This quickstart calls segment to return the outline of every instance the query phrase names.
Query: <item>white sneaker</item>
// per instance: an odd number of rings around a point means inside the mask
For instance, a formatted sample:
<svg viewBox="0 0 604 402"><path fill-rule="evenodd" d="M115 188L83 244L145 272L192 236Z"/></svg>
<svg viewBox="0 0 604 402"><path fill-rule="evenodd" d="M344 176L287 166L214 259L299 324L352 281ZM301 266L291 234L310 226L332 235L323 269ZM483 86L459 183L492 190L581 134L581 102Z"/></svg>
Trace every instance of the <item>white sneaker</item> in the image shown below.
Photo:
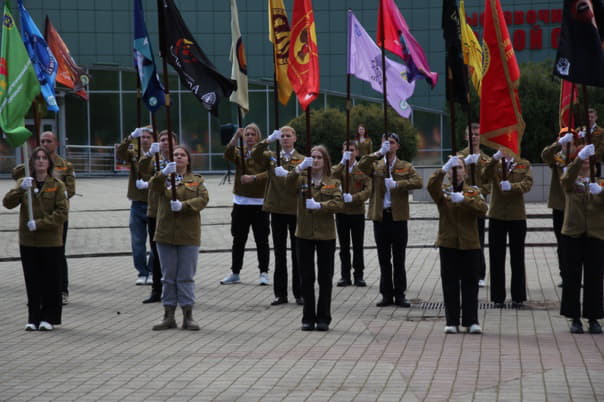
<svg viewBox="0 0 604 402"><path fill-rule="evenodd" d="M445 334L454 334L458 333L458 331L457 326L445 326L444 331Z"/></svg>
<svg viewBox="0 0 604 402"><path fill-rule="evenodd" d="M143 285L145 285L146 281L146 277L142 276L138 276L136 282L134 283L138 286Z"/></svg>
<svg viewBox="0 0 604 402"><path fill-rule="evenodd" d="M38 328L41 331L51 331L54 329L53 325L45 321L41 321Z"/></svg>
<svg viewBox="0 0 604 402"><path fill-rule="evenodd" d="M259 278L259 285L264 286L270 285L269 284L269 280L268 273L264 272L261 272Z"/></svg>
<svg viewBox="0 0 604 402"><path fill-rule="evenodd" d="M478 282L478 286L481 287L481 288L486 286L486 284L485 280L481 279Z"/></svg>
<svg viewBox="0 0 604 402"><path fill-rule="evenodd" d="M152 285L153 283L153 276L154 275L150 274L146 277L145 284L146 285Z"/></svg>
<svg viewBox="0 0 604 402"><path fill-rule="evenodd" d="M32 323L27 323L25 327L25 331L35 331L37 330L36 325Z"/></svg>
<svg viewBox="0 0 604 402"><path fill-rule="evenodd" d="M235 284L240 283L240 278L239 274L232 273L220 281L221 284Z"/></svg>
<svg viewBox="0 0 604 402"><path fill-rule="evenodd" d="M62 292L62 305L66 305L69 304L69 294L66 292Z"/></svg>
<svg viewBox="0 0 604 402"><path fill-rule="evenodd" d="M482 330L479 324L473 324L469 327L468 328L468 333L473 334L482 334Z"/></svg>

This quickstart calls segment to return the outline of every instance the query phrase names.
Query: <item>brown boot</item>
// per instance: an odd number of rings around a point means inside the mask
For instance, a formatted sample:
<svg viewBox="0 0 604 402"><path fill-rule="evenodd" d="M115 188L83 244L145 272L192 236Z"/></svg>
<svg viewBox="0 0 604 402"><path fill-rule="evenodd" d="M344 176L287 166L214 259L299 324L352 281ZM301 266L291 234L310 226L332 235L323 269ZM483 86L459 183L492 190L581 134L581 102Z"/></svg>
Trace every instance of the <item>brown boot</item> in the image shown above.
<svg viewBox="0 0 604 402"><path fill-rule="evenodd" d="M164 305L164 315L163 319L160 323L153 326L151 330L163 330L176 328L177 326L175 319L175 314L176 306L172 305Z"/></svg>
<svg viewBox="0 0 604 402"><path fill-rule="evenodd" d="M183 313L183 320L182 329L188 330L192 330L196 331L200 330L200 328L198 324L193 320L192 311L193 306L191 305L187 305L189 306L181 306Z"/></svg>

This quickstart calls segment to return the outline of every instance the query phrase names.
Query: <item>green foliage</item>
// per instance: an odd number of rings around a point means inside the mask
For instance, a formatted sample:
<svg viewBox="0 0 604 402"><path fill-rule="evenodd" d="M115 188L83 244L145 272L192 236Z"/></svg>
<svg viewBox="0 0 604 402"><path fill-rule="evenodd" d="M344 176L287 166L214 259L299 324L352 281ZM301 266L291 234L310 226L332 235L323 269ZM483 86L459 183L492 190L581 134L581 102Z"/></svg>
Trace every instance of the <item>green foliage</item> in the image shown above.
<svg viewBox="0 0 604 402"><path fill-rule="evenodd" d="M310 119L311 145L324 145L328 150L333 163L338 163L341 158L341 145L345 139L344 133L345 131L345 114L339 110L334 108L330 108L323 110L311 110ZM296 130L297 136L297 144L296 148L302 153L306 155L307 153L306 136L306 114L302 113L287 124L291 126Z"/></svg>

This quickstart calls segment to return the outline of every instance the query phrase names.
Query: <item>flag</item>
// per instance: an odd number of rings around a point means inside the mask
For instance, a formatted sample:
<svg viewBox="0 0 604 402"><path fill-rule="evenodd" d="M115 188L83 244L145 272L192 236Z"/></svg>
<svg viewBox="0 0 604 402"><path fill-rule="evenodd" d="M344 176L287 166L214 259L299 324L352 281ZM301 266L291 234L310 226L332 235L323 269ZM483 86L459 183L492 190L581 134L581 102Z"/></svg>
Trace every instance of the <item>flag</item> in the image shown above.
<svg viewBox="0 0 604 402"><path fill-rule="evenodd" d="M437 82L438 76L437 72L431 72L423 50L411 33L405 19L400 12L393 0L380 0L380 4L378 13L377 36L377 44L381 47L384 42L384 48L394 53L402 58L409 71L407 77L410 82L424 77L433 89Z"/></svg>
<svg viewBox="0 0 604 402"><path fill-rule="evenodd" d="M573 0L564 0L564 5L562 23L557 53L554 66L554 74L567 81L604 88L604 6L601 1L595 1L585 0L581 1Z"/></svg>
<svg viewBox="0 0 604 402"><path fill-rule="evenodd" d="M190 90L201 102L205 108L211 111L214 115L218 115L218 105L221 99L228 98L235 88L235 83L218 72L216 68L195 41L185 24L173 0L158 0L158 8L160 19L159 29L162 46L161 53L166 60L179 74L181 84Z"/></svg>
<svg viewBox="0 0 604 402"><path fill-rule="evenodd" d="M520 152L520 146L525 127L520 105L518 93L520 74L516 58L499 0L486 0L484 19L483 46L486 63L482 82L482 95L480 101L481 142L493 148L506 148L519 158Z"/></svg>
<svg viewBox="0 0 604 402"><path fill-rule="evenodd" d="M231 27L232 39L230 57L232 64L231 79L235 80L237 84L237 89L231 93L230 101L239 105L242 110L242 116L249 111L248 81L247 70L247 63L245 54L245 50L239 27L237 4L235 0L231 0Z"/></svg>
<svg viewBox="0 0 604 402"><path fill-rule="evenodd" d="M465 109L469 102L469 97L468 76L467 69L464 63L461 40L461 35L460 18L456 3L456 0L443 0L441 25L445 42L446 56L446 97L448 101L460 103Z"/></svg>
<svg viewBox="0 0 604 402"><path fill-rule="evenodd" d="M318 96L319 90L320 75L319 66L317 41L314 16L311 0L294 0L292 19L288 72L288 76L293 89L296 93L299 103L305 111L311 102Z"/></svg>
<svg viewBox="0 0 604 402"><path fill-rule="evenodd" d="M290 29L286 11L282 0L268 0L269 41L273 42L274 68L278 91L278 95L279 101L282 105L286 105L292 93L292 87L287 74L288 66L288 59L290 40Z"/></svg>
<svg viewBox="0 0 604 402"><path fill-rule="evenodd" d="M154 61L154 57L145 23L141 0L134 0L134 34L133 49L134 65L139 77L141 88L142 98L147 108L150 112L154 112L160 108L165 104L165 97L164 90L159 78Z"/></svg>
<svg viewBox="0 0 604 402"><path fill-rule="evenodd" d="M578 104L578 92L575 84L568 81L562 79L561 82L560 101L559 112L559 122L561 130L563 127L574 128L575 126L574 115L573 117L572 111L573 105Z"/></svg>
<svg viewBox="0 0 604 402"><path fill-rule="evenodd" d="M464 63L466 64L471 80L472 84L480 98L480 89L483 72L482 59L482 49L474 31L472 29L467 22L465 13L464 0L460 0L459 13L461 33L461 40L464 59Z"/></svg>
<svg viewBox="0 0 604 402"><path fill-rule="evenodd" d="M44 38L33 20L23 4L23 0L19 0L18 3L21 19L21 33L22 39L39 81L42 95L47 105L47 109L55 112L59 111L55 96L55 82L57 71L57 60L50 50Z"/></svg>
<svg viewBox="0 0 604 402"><path fill-rule="evenodd" d="M348 73L369 83L374 90L383 93L381 50L375 43L351 11L349 9L348 14ZM409 119L412 109L406 100L413 95L416 83L407 81L407 68L403 65L386 58L386 71L387 101L399 115Z"/></svg>
<svg viewBox="0 0 604 402"><path fill-rule="evenodd" d="M89 76L85 70L78 65L72 57L69 50L59 34L51 23L47 15L46 19L45 38L52 53L56 57L58 66L56 81L57 82L71 89L84 100L88 100L88 95L85 88L89 81Z"/></svg>

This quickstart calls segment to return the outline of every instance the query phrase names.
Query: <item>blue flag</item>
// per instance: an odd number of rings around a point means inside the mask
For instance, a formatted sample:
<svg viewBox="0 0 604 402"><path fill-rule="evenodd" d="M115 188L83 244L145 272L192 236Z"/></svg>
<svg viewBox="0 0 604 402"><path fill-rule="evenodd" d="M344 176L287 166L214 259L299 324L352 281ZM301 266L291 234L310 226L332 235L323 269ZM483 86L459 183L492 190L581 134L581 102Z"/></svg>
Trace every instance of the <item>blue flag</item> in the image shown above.
<svg viewBox="0 0 604 402"><path fill-rule="evenodd" d="M57 61L48 46L43 36L30 15L23 5L23 1L19 0L18 3L21 19L21 34L24 44L37 76L41 88L41 92L46 102L48 110L58 112L59 110L55 96L55 82L58 66Z"/></svg>
<svg viewBox="0 0 604 402"><path fill-rule="evenodd" d="M133 44L134 64L139 76L144 101L150 112L154 112L165 104L165 95L156 70L153 53L145 24L141 0L134 0L134 40Z"/></svg>

